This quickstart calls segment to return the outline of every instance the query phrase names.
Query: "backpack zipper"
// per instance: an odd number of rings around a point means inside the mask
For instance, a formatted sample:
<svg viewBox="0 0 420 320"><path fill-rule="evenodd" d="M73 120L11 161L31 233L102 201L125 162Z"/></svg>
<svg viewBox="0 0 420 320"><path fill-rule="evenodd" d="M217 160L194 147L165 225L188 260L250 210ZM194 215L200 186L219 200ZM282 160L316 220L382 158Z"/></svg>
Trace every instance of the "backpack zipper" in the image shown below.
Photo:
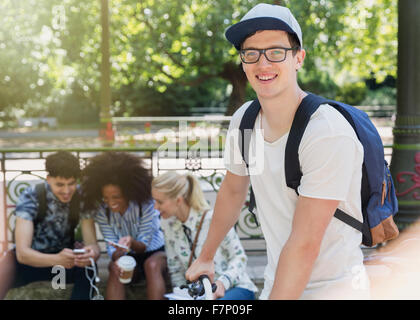
<svg viewBox="0 0 420 320"><path fill-rule="evenodd" d="M385 205L384 204L385 199L386 195L386 188L387 184L385 179L382 184L382 191L381 206Z"/></svg>

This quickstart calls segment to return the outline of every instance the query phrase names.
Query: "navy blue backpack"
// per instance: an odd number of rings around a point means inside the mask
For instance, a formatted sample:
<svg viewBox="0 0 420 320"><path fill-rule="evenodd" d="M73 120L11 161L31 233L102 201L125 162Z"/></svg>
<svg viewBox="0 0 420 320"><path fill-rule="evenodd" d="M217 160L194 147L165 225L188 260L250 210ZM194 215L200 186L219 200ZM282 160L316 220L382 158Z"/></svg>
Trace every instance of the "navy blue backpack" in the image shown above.
<svg viewBox="0 0 420 320"><path fill-rule="evenodd" d="M363 223L338 209L333 216L363 233L362 244L369 247L397 237L399 233L398 229L393 219L398 210L398 205L393 182L387 163L384 157L384 151L381 138L373 124L366 113L356 108L346 104L326 99L316 95L308 93L297 109L287 141L285 153L285 173L287 186L295 190L297 194L302 174L299 161L298 148L307 125L312 115L321 104L328 104L341 113L353 128L364 149L364 158L362 170L361 205L363 216ZM245 133L253 129L256 119L261 107L258 100L254 100L244 113L239 128L243 138L239 142L242 155L247 167L249 166L249 149L250 135ZM255 197L251 186L250 194L249 211L254 215Z"/></svg>

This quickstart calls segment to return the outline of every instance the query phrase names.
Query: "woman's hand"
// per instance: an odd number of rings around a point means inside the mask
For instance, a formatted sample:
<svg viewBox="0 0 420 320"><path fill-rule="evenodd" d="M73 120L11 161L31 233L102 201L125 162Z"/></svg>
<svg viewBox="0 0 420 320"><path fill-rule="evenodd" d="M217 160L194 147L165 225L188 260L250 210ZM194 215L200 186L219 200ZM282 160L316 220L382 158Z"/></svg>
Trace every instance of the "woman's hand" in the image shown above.
<svg viewBox="0 0 420 320"><path fill-rule="evenodd" d="M128 252L129 252L133 241L131 237L130 236L119 238L118 245L110 241L108 243L116 249L113 254L112 257L112 258L114 261L118 259L120 257L124 255ZM119 245L126 247L127 248L123 248L120 246Z"/></svg>
<svg viewBox="0 0 420 320"><path fill-rule="evenodd" d="M118 242L120 244L129 248L130 250L132 247L134 239L130 236L126 236L121 238L120 238Z"/></svg>
<svg viewBox="0 0 420 320"><path fill-rule="evenodd" d="M216 291L213 294L213 296L214 300L224 297L225 293L225 288L222 282L218 280L214 283L216 283L217 287Z"/></svg>

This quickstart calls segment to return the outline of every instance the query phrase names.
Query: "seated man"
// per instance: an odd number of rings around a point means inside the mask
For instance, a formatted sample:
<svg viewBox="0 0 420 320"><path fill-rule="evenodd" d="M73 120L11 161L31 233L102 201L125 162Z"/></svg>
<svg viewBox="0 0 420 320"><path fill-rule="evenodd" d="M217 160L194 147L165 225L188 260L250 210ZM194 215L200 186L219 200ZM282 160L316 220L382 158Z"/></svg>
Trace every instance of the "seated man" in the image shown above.
<svg viewBox="0 0 420 320"><path fill-rule="evenodd" d="M29 187L21 193L15 212L16 217L15 238L16 248L7 252L0 260L0 300L5 297L9 289L19 287L35 281L51 281L59 273L51 271L55 265L65 267L65 283L74 283L71 299L80 300L90 298L91 285L85 274L85 266L91 266L91 257L96 261L100 255L100 251L96 238L94 219L87 216L79 216L80 208L80 192L77 187L77 180L80 174L80 165L78 159L68 152L62 151L49 155L46 159L46 170L48 174L46 181L33 187ZM85 253L74 253L74 232L80 220L83 242L79 247L85 249Z"/></svg>

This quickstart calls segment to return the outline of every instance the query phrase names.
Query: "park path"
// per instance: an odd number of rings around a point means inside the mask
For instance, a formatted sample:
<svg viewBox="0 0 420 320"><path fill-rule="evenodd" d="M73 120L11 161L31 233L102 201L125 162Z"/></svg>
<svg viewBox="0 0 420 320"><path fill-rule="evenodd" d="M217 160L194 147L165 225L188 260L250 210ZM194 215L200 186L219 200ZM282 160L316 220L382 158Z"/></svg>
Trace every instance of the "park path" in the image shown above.
<svg viewBox="0 0 420 320"><path fill-rule="evenodd" d="M30 130L16 129L14 130L0 130L0 148L41 148L45 147L54 148L67 147L65 148L101 147L102 145L98 130L92 129L81 129L69 130L71 129L62 130L58 129L54 130ZM393 141L392 131L393 121L388 118L372 118L385 145L391 145ZM139 138L143 135L146 141L150 139L150 133L144 133L143 127L140 131Z"/></svg>

